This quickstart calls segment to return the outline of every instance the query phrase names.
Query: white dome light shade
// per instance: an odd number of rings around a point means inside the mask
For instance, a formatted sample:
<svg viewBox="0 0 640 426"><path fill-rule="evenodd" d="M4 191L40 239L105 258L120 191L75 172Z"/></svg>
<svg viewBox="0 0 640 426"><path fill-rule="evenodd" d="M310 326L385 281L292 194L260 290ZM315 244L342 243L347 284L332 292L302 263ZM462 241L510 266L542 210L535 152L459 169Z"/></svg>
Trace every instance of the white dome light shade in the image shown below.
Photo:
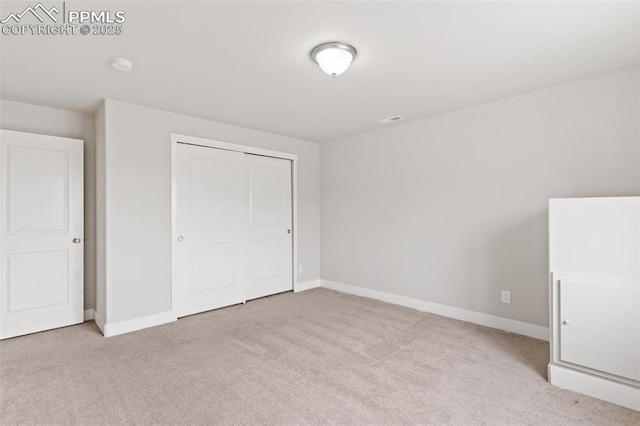
<svg viewBox="0 0 640 426"><path fill-rule="evenodd" d="M311 53L312 58L320 67L324 72L333 77L335 77L345 72L349 67L351 63L355 58L357 53L353 47L345 43L335 42L331 42L329 43L324 43L314 48Z"/></svg>

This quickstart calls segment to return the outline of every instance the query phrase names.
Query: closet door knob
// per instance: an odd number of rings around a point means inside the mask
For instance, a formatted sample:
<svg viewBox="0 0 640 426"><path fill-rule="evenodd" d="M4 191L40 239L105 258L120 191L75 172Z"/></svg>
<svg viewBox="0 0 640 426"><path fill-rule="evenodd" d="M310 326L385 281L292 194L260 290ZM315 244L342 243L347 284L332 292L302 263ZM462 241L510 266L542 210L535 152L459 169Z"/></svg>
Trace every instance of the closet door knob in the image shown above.
<svg viewBox="0 0 640 426"><path fill-rule="evenodd" d="M291 234L291 229L288 229L287 232L287 234Z"/></svg>
<svg viewBox="0 0 640 426"><path fill-rule="evenodd" d="M81 239L79 238L73 238L72 242L75 244L79 244L81 241Z"/></svg>
<svg viewBox="0 0 640 426"><path fill-rule="evenodd" d="M561 324L568 325L570 324L570 320L565 320L561 322L563 323Z"/></svg>
<svg viewBox="0 0 640 426"><path fill-rule="evenodd" d="M177 237L177 241L180 242L182 242L184 238L182 235L181 235Z"/></svg>

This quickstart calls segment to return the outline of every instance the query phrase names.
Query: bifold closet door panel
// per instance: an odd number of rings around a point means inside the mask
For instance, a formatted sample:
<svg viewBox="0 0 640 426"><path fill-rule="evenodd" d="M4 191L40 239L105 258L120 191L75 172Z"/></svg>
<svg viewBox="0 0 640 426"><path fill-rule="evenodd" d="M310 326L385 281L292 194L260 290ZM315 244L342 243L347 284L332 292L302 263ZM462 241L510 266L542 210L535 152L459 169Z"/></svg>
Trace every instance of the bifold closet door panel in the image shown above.
<svg viewBox="0 0 640 426"><path fill-rule="evenodd" d="M249 272L246 294L248 300L286 291L293 290L292 234L292 168L289 160L245 154L246 194L247 192L246 204L248 228L248 252Z"/></svg>
<svg viewBox="0 0 640 426"><path fill-rule="evenodd" d="M228 151L178 143L177 150L176 198L177 206L177 223L176 266L174 297L174 309L178 317L184 316L244 302L244 288L246 264L245 243L245 220L244 153Z"/></svg>

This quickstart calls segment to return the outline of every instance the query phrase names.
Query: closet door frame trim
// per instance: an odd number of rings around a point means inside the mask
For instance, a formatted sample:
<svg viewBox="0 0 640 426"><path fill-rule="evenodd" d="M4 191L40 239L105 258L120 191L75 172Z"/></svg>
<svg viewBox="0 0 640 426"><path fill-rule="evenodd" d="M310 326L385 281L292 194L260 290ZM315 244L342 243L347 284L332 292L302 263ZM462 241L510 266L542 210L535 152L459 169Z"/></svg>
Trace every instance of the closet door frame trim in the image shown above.
<svg viewBox="0 0 640 426"><path fill-rule="evenodd" d="M292 164L292 216L293 248L292 261L293 291L298 292L297 286L298 282L297 278L298 250L297 225L297 169L298 155L296 154L272 150L215 140L197 137L174 133L171 133L171 237L172 241L171 248L172 266L172 312L175 313L174 301L176 300L176 284L177 280L175 267L176 261L176 247L178 235L177 224L177 151L179 143L238 152L249 154L290 160Z"/></svg>

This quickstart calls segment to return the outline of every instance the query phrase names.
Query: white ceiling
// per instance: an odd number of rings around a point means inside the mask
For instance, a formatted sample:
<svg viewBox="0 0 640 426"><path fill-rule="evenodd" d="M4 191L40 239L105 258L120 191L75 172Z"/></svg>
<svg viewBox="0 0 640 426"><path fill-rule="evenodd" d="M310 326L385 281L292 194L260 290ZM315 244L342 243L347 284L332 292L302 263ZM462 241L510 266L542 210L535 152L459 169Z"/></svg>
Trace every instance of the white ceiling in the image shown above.
<svg viewBox="0 0 640 426"><path fill-rule="evenodd" d="M640 2L332 2L67 2L67 8L95 10L125 10L127 19L122 36L1 36L0 98L93 113L102 98L114 99L319 142L382 127L376 120L397 114L412 120L464 107L637 65L640 61ZM360 53L350 69L336 80L326 75L308 57L313 46L325 41L343 41L353 44ZM127 74L112 70L106 63L111 56L122 56L135 61L134 71ZM0 12L3 18L10 12L17 12L31 3L1 3Z"/></svg>

